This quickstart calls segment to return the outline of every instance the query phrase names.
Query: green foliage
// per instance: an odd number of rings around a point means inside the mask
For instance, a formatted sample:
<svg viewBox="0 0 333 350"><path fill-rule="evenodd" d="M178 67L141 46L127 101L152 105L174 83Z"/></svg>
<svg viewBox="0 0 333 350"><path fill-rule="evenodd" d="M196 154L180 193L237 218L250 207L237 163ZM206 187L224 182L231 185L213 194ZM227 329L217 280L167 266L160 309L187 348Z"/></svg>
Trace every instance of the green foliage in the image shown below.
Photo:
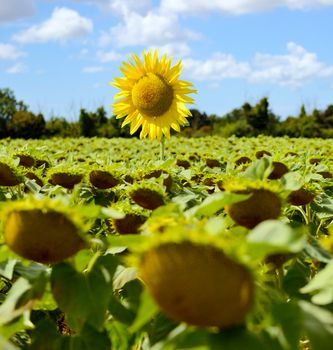
<svg viewBox="0 0 333 350"><path fill-rule="evenodd" d="M297 116L289 116L283 120L271 111L268 98L263 96L255 105L245 102L240 108L236 108L224 115L208 114L195 109L190 110L192 117L188 118L188 124L182 129L181 134L187 137L202 137L210 135L216 135L227 137L234 135L238 137L252 137L260 135L283 136L312 138L310 137L333 138L333 105L329 105L323 110L314 109L310 114L302 104ZM0 89L0 138L10 137L15 138L19 137L24 138L75 137L100 137L111 138L120 137L127 138L138 137L140 129L134 135L130 134L129 126L122 127L123 120L109 115L103 106L98 107L95 111L88 111L82 107L79 113L77 121L69 121L65 118L59 117L53 117L45 122L43 122L44 117L40 114L36 115L28 111L27 105L22 101L17 101L11 89ZM16 117L16 112L26 112L29 114L20 114ZM180 134L171 130L172 134L178 135Z"/></svg>
<svg viewBox="0 0 333 350"><path fill-rule="evenodd" d="M52 118L46 121L44 135L42 135L46 138L53 137L78 137L80 136L80 132L78 123L68 122L65 118L57 117L52 117Z"/></svg>
<svg viewBox="0 0 333 350"><path fill-rule="evenodd" d="M333 186L331 178L323 178L318 172L333 170L331 159L331 142L327 140L276 138L261 136L254 138L223 138L212 136L203 138L172 138L166 144L166 162L157 161L159 146L157 140L80 138L37 140L0 140L2 156L6 159L21 150L32 155L37 160L48 159L50 169L46 172L44 166L36 165L28 170L39 175L45 184L39 187L31 179L11 188L0 187L0 209L1 221L5 222L5 214L10 206L20 205L17 199L30 203L47 198L58 198L78 222L82 222L82 236L86 244L78 254L54 265L45 265L24 260L10 250L4 241L4 226L0 227L0 349L9 350L79 350L83 349L202 350L238 349L271 350L330 350L333 339L332 231L333 205ZM165 314L140 273L141 254L153 244L168 242L171 236L174 241L185 239L197 244L207 244L223 251L225 255L243 265L250 274L254 284L254 301L251 309L237 325L224 329L198 327L174 320ZM275 220L267 220L250 229L234 223L225 207L243 201L250 196L242 186L249 183L274 192L283 204L280 216ZM125 219L128 210L137 212L138 208L128 195L133 187L137 188L154 187L165 194L165 205L153 211L141 210L147 220L140 228L138 234L117 234L114 221ZM60 167L65 170L76 170L84 175L82 181L71 190L48 183L48 174ZM89 173L96 167L116 173L120 183L111 189L100 190L90 184ZM310 188L316 195L312 203L302 206L291 205L288 201L289 193L303 186ZM269 180L274 161L282 162L291 170L280 179ZM221 277L218 271L209 283L198 282L204 297L206 289ZM239 193L228 192L222 187L228 180L240 187ZM246 168L235 164L235 159L247 155L250 161ZM205 262L200 256L190 267L188 274ZM273 155L256 159L257 150L267 150ZM206 158L217 160L221 164L213 168L207 167ZM178 166L176 159L188 159L189 169ZM163 182L168 173L173 184L167 191ZM24 174L25 169L17 161L10 165ZM118 120L110 118L104 124L117 125ZM66 123L62 119L53 122L61 127ZM319 165L309 161L315 157L321 159ZM156 177L144 178L154 170ZM285 155L292 150L296 155ZM223 283L227 289L232 283Z"/></svg>
<svg viewBox="0 0 333 350"><path fill-rule="evenodd" d="M4 87L3 89L0 89L0 137L7 137L7 124L16 112L21 111L27 111L27 107L25 103L16 99L13 91Z"/></svg>
<svg viewBox="0 0 333 350"><path fill-rule="evenodd" d="M106 124L107 120L106 113L104 107L100 107L94 112L87 112L83 107L80 111L79 119L80 133L82 136L87 137L100 136L98 130L99 132L99 128L102 128L104 124Z"/></svg>
<svg viewBox="0 0 333 350"><path fill-rule="evenodd" d="M253 107L247 103L243 105L243 109L245 118L250 126L259 133L269 131L270 123L274 123L274 117L269 110L269 103L266 97L260 100L257 105Z"/></svg>
<svg viewBox="0 0 333 350"><path fill-rule="evenodd" d="M76 271L71 265L64 263L60 263L53 268L51 278L51 286L53 295L60 308L67 314L69 326L76 331L80 330L86 322L100 331L104 323L105 314L109 304L111 296L110 290L112 290L112 280L117 264L117 259L110 255L106 255L97 259L89 273L83 274ZM98 298L94 297L98 295Z"/></svg>
<svg viewBox="0 0 333 350"><path fill-rule="evenodd" d="M18 101L15 96L13 91L9 89L5 88L4 89L0 89L0 119L2 119L6 121L9 121L14 114L15 112L22 111L27 111L28 107L27 106L23 101Z"/></svg>
<svg viewBox="0 0 333 350"><path fill-rule="evenodd" d="M7 130L10 137L15 138L21 138L26 139L35 138L39 138L44 134L45 124L44 116L40 114L36 115L30 112L26 111L19 111L15 112L7 124Z"/></svg>

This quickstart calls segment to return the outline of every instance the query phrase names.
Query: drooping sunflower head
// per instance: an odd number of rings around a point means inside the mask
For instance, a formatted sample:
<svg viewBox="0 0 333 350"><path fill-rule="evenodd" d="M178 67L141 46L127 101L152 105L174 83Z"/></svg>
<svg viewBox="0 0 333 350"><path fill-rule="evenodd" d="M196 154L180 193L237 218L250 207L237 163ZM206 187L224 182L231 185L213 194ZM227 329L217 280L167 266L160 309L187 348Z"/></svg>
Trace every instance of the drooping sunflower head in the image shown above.
<svg viewBox="0 0 333 350"><path fill-rule="evenodd" d="M171 63L172 59L164 55L159 59L157 50L143 53L143 63L134 53L128 62L123 62L123 66L119 68L125 77L119 78L115 78L111 84L115 87L122 90L115 95L116 102L113 105L113 113L119 118L125 118L122 124L124 126L130 123L130 133L133 134L141 127L140 139L147 136L151 139L160 139L164 134L168 139L170 136L170 128L176 131L180 132L180 126L187 124L187 117L191 116L190 111L186 108L185 104L190 104L195 101L186 94L197 92L193 88L192 84L183 80L179 80L182 68L181 60L172 66Z"/></svg>

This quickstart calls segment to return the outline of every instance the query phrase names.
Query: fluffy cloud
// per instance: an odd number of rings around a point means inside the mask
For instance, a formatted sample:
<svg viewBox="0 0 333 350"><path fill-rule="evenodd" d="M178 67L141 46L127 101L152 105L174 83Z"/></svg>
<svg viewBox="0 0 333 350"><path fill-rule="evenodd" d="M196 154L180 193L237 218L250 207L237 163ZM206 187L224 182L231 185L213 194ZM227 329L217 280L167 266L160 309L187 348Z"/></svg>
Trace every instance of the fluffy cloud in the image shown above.
<svg viewBox="0 0 333 350"><path fill-rule="evenodd" d="M73 0L77 2L89 4L93 4L98 6L104 11L108 11L118 15L125 16L130 13L133 12L143 13L144 12L151 7L151 0Z"/></svg>
<svg viewBox="0 0 333 350"><path fill-rule="evenodd" d="M188 40L198 39L199 35L187 29L182 28L179 24L178 15L161 11L160 7L152 7L152 0L144 0L140 1L136 0L80 0L83 1L107 6L113 13L119 17L119 22L108 30L102 32L97 43L101 47L105 47L111 44L120 47L134 46L157 47L163 47L167 51L188 52L187 45Z"/></svg>
<svg viewBox="0 0 333 350"><path fill-rule="evenodd" d="M21 51L18 50L15 46L8 44L4 44L0 43L0 60L14 60L20 57L25 55L25 53Z"/></svg>
<svg viewBox="0 0 333 350"><path fill-rule="evenodd" d="M188 44L184 42L173 42L168 44L156 46L150 46L149 49L158 49L160 54L165 54L182 58L189 56L191 54L191 50Z"/></svg>
<svg viewBox="0 0 333 350"><path fill-rule="evenodd" d="M166 12L191 14L201 14L205 12L210 12L217 11L228 14L236 15L271 10L278 7L287 7L293 9L305 9L324 6L333 6L333 0L255 0L235 0L231 1L219 0L190 0L192 1L184 0L161 0L161 9Z"/></svg>
<svg viewBox="0 0 333 350"><path fill-rule="evenodd" d="M290 41L287 45L287 55L256 54L254 61L254 68L251 77L252 81L267 81L277 83L281 85L287 85L296 87L300 86L310 80L322 77L328 77L333 76L333 66L329 66L324 63L319 61L316 54L307 51L302 47Z"/></svg>
<svg viewBox="0 0 333 350"><path fill-rule="evenodd" d="M87 66L89 67L84 67L82 70L83 73L93 74L94 73L98 73L104 71L104 67L100 66Z"/></svg>
<svg viewBox="0 0 333 350"><path fill-rule="evenodd" d="M124 56L114 51L107 51L109 52L102 51L98 51L96 55L98 61L105 63L109 62L118 61L124 59Z"/></svg>
<svg viewBox="0 0 333 350"><path fill-rule="evenodd" d="M23 73L27 71L27 68L25 64L19 62L12 66L7 69L6 72L8 74L18 74Z"/></svg>
<svg viewBox="0 0 333 350"><path fill-rule="evenodd" d="M232 55L228 54L216 53L210 58L204 61L189 59L184 60L184 70L186 74L196 80L220 80L228 78L241 78L247 76L250 72L250 68L248 63L242 62L238 63Z"/></svg>
<svg viewBox="0 0 333 350"><path fill-rule="evenodd" d="M333 76L333 66L327 65L319 60L316 54L307 51L303 47L292 42L287 44L287 53L284 55L274 55L261 53L257 53L252 62L238 62L232 55L219 53L213 55L213 57L203 61L190 59L184 60L184 69L187 75L193 79L204 81L217 81L229 78L242 78L254 82L275 83L284 86L298 87L314 79Z"/></svg>
<svg viewBox="0 0 333 350"><path fill-rule="evenodd" d="M19 19L25 17L32 16L35 12L35 0L0 0L0 23L3 22L7 22Z"/></svg>
<svg viewBox="0 0 333 350"><path fill-rule="evenodd" d="M108 3L108 8L114 13L116 13L123 16L127 16L129 14L133 12L140 13L145 13L151 6L151 0L139 0L141 1L135 0L111 0L107 1L103 1L107 3Z"/></svg>
<svg viewBox="0 0 333 350"><path fill-rule="evenodd" d="M198 38L197 34L188 30L184 29L179 26L177 15L167 15L163 14L158 11L149 11L147 14L143 15L133 12L129 13L119 24L111 28L108 34L104 32L102 40L105 43L115 42L118 46L123 47L135 45L154 46L170 44L175 42L179 43Z"/></svg>
<svg viewBox="0 0 333 350"><path fill-rule="evenodd" d="M22 44L39 42L40 43L51 41L58 41L63 42L72 39L83 37L91 33L93 29L93 24L91 20L81 16L77 11L62 7L60 8L56 7L53 12L50 18L40 24L31 27L13 36L13 39Z"/></svg>

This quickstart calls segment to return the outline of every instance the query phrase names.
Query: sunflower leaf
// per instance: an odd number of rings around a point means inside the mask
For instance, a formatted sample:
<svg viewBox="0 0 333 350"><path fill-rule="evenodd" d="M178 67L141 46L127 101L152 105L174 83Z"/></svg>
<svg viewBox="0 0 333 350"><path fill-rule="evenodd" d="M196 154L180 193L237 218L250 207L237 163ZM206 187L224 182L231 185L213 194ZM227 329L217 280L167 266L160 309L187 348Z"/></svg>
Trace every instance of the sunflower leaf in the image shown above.
<svg viewBox="0 0 333 350"><path fill-rule="evenodd" d="M299 290L303 293L314 293L312 298L312 302L319 305L324 305L329 304L333 302L333 261L331 261L323 270L319 271L311 281L305 286Z"/></svg>
<svg viewBox="0 0 333 350"><path fill-rule="evenodd" d="M301 251L305 245L306 242L304 228L293 228L277 220L268 220L261 223L252 230L247 237L249 254L254 257L264 257L271 254L282 253L297 253Z"/></svg>
<svg viewBox="0 0 333 350"><path fill-rule="evenodd" d="M196 208L192 208L192 213L197 216L209 216L213 215L220 210L224 208L224 206L228 205L248 199L252 194L243 195L245 194L238 194L226 192L218 192L220 193L215 193L209 196L200 204Z"/></svg>

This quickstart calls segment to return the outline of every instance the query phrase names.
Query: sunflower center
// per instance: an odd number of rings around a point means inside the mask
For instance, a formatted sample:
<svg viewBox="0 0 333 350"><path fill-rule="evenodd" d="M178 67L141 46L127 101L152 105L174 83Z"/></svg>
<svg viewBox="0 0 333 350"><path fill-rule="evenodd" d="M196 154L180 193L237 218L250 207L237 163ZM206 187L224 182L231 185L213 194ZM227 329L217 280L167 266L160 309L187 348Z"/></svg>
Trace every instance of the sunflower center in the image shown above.
<svg viewBox="0 0 333 350"><path fill-rule="evenodd" d="M172 103L173 97L173 90L171 86L161 77L153 73L148 73L138 81L134 86L132 90L132 101L135 107L138 109L141 114L146 115L152 117L157 117L162 115L169 110Z"/></svg>

